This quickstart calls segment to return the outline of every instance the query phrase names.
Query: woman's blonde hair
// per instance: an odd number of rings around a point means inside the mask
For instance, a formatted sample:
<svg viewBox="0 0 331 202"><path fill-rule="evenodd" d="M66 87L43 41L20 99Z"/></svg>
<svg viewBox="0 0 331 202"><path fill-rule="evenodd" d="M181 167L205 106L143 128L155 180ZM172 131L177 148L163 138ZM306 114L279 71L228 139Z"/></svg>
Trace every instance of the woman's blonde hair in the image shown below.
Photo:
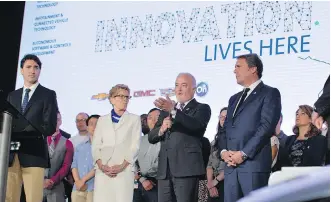
<svg viewBox="0 0 331 202"><path fill-rule="evenodd" d="M130 90L128 86L124 84L118 84L114 86L110 89L109 94L109 98L113 97L113 96L117 95L118 91L120 90L124 90L128 91L129 95L130 94Z"/></svg>

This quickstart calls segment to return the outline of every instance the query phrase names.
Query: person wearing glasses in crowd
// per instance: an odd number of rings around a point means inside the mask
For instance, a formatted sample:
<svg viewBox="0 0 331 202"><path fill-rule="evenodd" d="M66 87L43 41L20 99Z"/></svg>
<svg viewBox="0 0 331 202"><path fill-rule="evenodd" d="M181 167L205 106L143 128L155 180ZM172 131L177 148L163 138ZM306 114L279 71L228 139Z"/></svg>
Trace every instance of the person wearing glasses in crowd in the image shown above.
<svg viewBox="0 0 331 202"><path fill-rule="evenodd" d="M86 120L87 120L89 116L88 114L84 112L80 112L76 117L76 121L75 119L77 130L78 130L78 134L69 139L70 140L75 148L80 144L89 140L89 135L87 129Z"/></svg>
<svg viewBox="0 0 331 202"><path fill-rule="evenodd" d="M72 168L72 172L75 183L71 197L73 202L93 202L94 180L95 171L92 156L92 150L91 146L96 125L98 120L100 116L98 115L91 115L86 121L87 129L89 133L89 140L86 141L77 146L75 151L73 160L71 168Z"/></svg>
<svg viewBox="0 0 331 202"><path fill-rule="evenodd" d="M217 132L211 144L211 152L206 170L207 180L207 186L209 194L208 195L208 202L224 202L224 171L225 163L218 158L220 158L218 154L220 153L217 142L219 141L220 136L222 133L224 129L224 124L227 114L227 107L225 107L220 110L220 113L218 117L219 120L217 126Z"/></svg>
<svg viewBox="0 0 331 202"><path fill-rule="evenodd" d="M92 154L94 162L96 165L94 197L92 201L101 202L128 202L133 200L134 171L134 163L137 159L137 153L139 148L141 133L141 122L139 116L128 112L127 109L130 97L130 90L128 86L122 84L118 84L111 89L109 93L109 100L113 107L110 114L100 117L94 133L94 136L92 144Z"/></svg>

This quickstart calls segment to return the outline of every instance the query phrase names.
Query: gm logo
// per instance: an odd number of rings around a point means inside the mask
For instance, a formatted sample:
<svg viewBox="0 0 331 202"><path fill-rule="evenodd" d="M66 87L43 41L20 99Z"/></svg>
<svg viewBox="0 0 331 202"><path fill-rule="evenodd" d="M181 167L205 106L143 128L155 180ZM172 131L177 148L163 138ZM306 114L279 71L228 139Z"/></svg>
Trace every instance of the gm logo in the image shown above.
<svg viewBox="0 0 331 202"><path fill-rule="evenodd" d="M196 91L197 96L202 97L204 97L208 92L208 84L204 82L200 82L197 86Z"/></svg>

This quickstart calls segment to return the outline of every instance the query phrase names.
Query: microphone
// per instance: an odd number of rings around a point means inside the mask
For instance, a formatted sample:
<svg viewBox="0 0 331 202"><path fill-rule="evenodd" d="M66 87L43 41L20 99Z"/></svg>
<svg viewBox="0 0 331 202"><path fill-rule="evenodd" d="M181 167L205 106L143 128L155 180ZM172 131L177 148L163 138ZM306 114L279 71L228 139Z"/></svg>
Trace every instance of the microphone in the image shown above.
<svg viewBox="0 0 331 202"><path fill-rule="evenodd" d="M169 138L170 140L170 137L172 125L171 126L171 127L166 130L165 134L168 140ZM169 116L168 116L171 120L173 125L174 122L174 119L172 117L170 113L169 112Z"/></svg>
<svg viewBox="0 0 331 202"><path fill-rule="evenodd" d="M165 133L165 134L168 140L169 138L170 140L170 136L171 132L169 128L168 128Z"/></svg>

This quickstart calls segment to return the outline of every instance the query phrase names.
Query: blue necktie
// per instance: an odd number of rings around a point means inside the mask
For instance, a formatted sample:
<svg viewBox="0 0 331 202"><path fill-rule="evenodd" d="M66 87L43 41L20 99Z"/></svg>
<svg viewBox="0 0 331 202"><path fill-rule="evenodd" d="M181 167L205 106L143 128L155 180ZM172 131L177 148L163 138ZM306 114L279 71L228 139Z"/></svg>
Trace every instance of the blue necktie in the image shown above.
<svg viewBox="0 0 331 202"><path fill-rule="evenodd" d="M22 105L22 113L24 113L27 105L29 101L29 92L32 90L28 88L26 90L25 88L25 93Z"/></svg>

